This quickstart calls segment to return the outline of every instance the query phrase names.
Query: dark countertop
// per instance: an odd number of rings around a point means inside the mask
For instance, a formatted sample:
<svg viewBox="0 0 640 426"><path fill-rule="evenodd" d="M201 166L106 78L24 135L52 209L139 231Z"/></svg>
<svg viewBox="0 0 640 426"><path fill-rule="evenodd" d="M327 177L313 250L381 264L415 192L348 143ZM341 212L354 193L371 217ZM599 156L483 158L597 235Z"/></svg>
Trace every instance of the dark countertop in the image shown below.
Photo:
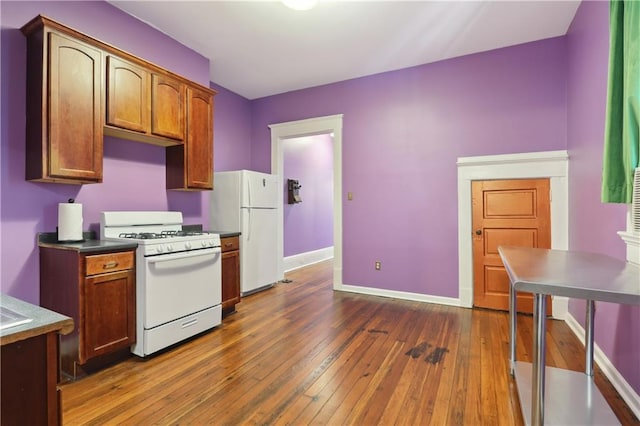
<svg viewBox="0 0 640 426"><path fill-rule="evenodd" d="M47 247L60 249L73 250L83 253L97 253L118 250L134 249L137 248L138 244L134 242L130 242L103 240L97 240L94 232L83 232L84 241L78 242L61 242L57 240L57 235L54 231L49 233L38 233L38 247Z"/></svg>
<svg viewBox="0 0 640 426"><path fill-rule="evenodd" d="M72 318L60 314L15 298L1 293L0 298L0 306L23 316L31 319L31 321L26 323L0 329L0 337L1 345L5 345L51 332L56 331L62 334L67 334L74 330L74 322Z"/></svg>
<svg viewBox="0 0 640 426"><path fill-rule="evenodd" d="M212 230L203 231L203 227L200 223L196 225L182 225L182 229L186 231L194 231L207 232L215 234L219 234L220 238L233 237L240 236L241 232L234 231Z"/></svg>
<svg viewBox="0 0 640 426"><path fill-rule="evenodd" d="M224 231L210 230L206 232L208 232L221 235L220 236L220 238L235 237L239 236L242 234L240 232Z"/></svg>

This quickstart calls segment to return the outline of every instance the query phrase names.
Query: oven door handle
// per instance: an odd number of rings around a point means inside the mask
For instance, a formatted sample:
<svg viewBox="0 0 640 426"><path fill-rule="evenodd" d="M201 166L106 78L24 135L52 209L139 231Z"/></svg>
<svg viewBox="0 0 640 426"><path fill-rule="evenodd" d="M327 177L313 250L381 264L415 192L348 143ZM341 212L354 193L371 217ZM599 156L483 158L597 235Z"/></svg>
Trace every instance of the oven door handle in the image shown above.
<svg viewBox="0 0 640 426"><path fill-rule="evenodd" d="M148 263L158 263L165 262L182 259L213 255L219 255L221 251L220 247L214 247L216 248L203 249L185 252L152 256L145 258Z"/></svg>

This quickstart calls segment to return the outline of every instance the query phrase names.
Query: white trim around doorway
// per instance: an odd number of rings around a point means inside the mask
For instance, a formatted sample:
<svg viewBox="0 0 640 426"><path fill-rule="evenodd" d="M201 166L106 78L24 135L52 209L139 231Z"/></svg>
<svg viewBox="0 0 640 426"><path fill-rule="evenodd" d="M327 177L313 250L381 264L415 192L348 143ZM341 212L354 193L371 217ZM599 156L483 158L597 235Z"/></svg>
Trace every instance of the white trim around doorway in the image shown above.
<svg viewBox="0 0 640 426"><path fill-rule="evenodd" d="M551 200L551 248L568 250L568 151L550 151L487 156L461 157L457 159L458 181L458 240L459 262L459 302L461 307L473 307L473 271L471 182L476 180L544 178L550 178ZM565 320L568 312L568 298L554 296L552 317Z"/></svg>
<svg viewBox="0 0 640 426"><path fill-rule="evenodd" d="M333 289L340 288L342 284L342 134L343 114L334 115L268 125L271 131L271 173L279 176L283 182L283 151L282 142L286 139L323 134L333 134L333 207L334 211L333 226L334 253L333 276ZM284 278L284 259L283 255L284 233L283 205L279 206L279 223L277 247L278 255L278 275L280 280ZM280 184L279 193L279 199L284 200L284 187Z"/></svg>

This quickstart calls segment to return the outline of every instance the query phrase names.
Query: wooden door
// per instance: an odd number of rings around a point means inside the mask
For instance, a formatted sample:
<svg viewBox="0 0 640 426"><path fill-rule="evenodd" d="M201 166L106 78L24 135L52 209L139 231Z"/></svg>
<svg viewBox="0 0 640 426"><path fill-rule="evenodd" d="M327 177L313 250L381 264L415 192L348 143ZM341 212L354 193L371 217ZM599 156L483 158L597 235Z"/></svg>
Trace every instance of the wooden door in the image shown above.
<svg viewBox="0 0 640 426"><path fill-rule="evenodd" d="M56 33L49 33L49 71L48 86L49 106L48 110L49 140L49 175L53 178L67 178L98 182L102 181L102 140L103 142L101 95L102 55L100 50Z"/></svg>
<svg viewBox="0 0 640 426"><path fill-rule="evenodd" d="M500 245L545 248L550 248L551 242L549 179L528 179L526 180L506 180L472 181L472 224L474 287L474 306L499 310L509 310L509 279L497 250ZM532 312L532 295L527 293L518 293L517 306L520 312ZM547 314L551 313L550 297L547 304Z"/></svg>

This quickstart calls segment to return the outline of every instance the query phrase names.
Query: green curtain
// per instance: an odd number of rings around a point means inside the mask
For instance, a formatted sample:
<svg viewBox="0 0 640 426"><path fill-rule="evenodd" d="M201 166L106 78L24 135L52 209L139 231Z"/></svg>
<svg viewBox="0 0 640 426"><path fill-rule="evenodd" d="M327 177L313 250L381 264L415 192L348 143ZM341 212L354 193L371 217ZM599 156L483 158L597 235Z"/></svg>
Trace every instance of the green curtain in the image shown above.
<svg viewBox="0 0 640 426"><path fill-rule="evenodd" d="M611 0L610 5L610 42L607 104L605 128L605 140L603 158L602 201L609 203L631 203L634 169L639 166L640 80L640 0Z"/></svg>

